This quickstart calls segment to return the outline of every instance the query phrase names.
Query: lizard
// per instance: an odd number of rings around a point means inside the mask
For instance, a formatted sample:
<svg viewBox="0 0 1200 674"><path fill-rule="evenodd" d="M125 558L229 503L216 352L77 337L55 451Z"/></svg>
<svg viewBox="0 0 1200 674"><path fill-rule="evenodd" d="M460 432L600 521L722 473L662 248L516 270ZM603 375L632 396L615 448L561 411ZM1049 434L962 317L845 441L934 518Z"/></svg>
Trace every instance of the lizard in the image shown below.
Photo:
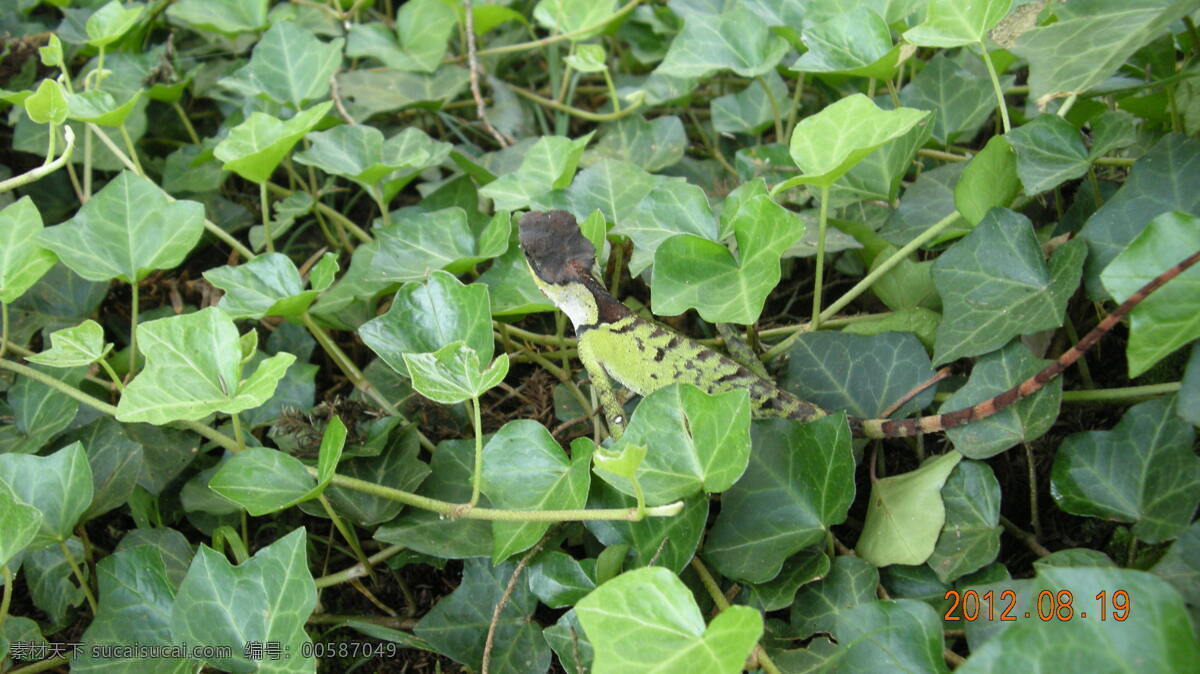
<svg viewBox="0 0 1200 674"><path fill-rule="evenodd" d="M578 338L578 354L595 388L614 438L620 437L625 421L622 406L611 383L613 379L642 397L673 383L688 383L710 394L748 390L753 417L783 417L803 422L826 416L829 412L781 388L731 358L675 332L637 316L603 287L595 272L595 246L583 236L572 213L558 210L546 212L530 212L521 217L519 238L535 285L570 319ZM1200 260L1199 250L1141 287L1076 343L1046 367L1010 389L971 407L939 414L905 419L871 419L848 417L854 435L871 438L900 437L942 431L988 417L1037 392L1075 362L1147 296Z"/></svg>

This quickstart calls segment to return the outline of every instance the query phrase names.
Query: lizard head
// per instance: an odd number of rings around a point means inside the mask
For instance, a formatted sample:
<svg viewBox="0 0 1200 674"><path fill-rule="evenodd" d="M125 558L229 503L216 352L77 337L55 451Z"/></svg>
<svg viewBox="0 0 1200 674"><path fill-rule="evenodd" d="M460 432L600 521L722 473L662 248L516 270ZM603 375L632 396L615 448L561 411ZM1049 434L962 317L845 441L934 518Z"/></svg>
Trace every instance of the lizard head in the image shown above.
<svg viewBox="0 0 1200 674"><path fill-rule="evenodd" d="M621 311L625 308L606 293L591 271L596 261L595 246L583 236L573 215L565 211L558 210L546 212L529 212L520 220L520 241L535 283L543 293L570 318L577 332L596 325L600 321L611 320L612 313Z"/></svg>

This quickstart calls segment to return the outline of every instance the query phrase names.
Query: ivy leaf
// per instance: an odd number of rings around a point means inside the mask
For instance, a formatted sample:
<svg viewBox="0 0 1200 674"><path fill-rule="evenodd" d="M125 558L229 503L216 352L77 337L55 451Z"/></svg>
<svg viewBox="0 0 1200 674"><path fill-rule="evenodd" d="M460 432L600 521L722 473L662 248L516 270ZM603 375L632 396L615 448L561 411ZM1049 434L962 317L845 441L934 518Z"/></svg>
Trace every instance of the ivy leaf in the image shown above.
<svg viewBox="0 0 1200 674"><path fill-rule="evenodd" d="M636 277L653 263L656 251L663 242L678 234L688 234L714 242L719 242L717 223L703 189L680 178L667 178L657 182L627 218L617 223L611 230L611 234L626 236L633 240L634 246L632 255L628 265L630 274Z"/></svg>
<svg viewBox="0 0 1200 674"><path fill-rule="evenodd" d="M118 404L117 419L124 422L143 422L159 425L178 420L199 420L217 411L232 414L259 406L271 397L278 382L295 359L291 353L278 353L262 362L249 379L241 379L241 352L238 334L231 318L220 309L210 307L197 312L139 324L137 337L146 359L146 367L126 388Z"/></svg>
<svg viewBox="0 0 1200 674"><path fill-rule="evenodd" d="M97 47L102 47L110 44L118 40L136 24L145 8L143 3L135 2L125 6L118 0L112 0L91 14L86 23L86 30L88 37L88 44Z"/></svg>
<svg viewBox="0 0 1200 674"><path fill-rule="evenodd" d="M941 490L949 474L963 457L958 452L952 451L930 460L914 471L877 480L872 487L866 521L856 549L857 554L865 560L877 566L896 564L916 565L924 563L934 551L938 536L945 522L945 510Z"/></svg>
<svg viewBox="0 0 1200 674"><path fill-rule="evenodd" d="M559 136L542 136L529 148L515 172L500 176L480 189L480 196L491 198L497 211L511 211L526 207L535 199L553 190L566 188L570 183L583 152L592 135L591 133L574 140Z"/></svg>
<svg viewBox="0 0 1200 674"><path fill-rule="evenodd" d="M687 144L686 136L681 119L674 115L662 116L648 121L641 115L631 115L603 126L603 135L594 148L589 152L588 157L592 155L624 160L636 165L648 172L657 172L682 160Z"/></svg>
<svg viewBox="0 0 1200 674"><path fill-rule="evenodd" d="M482 489L494 507L522 511L581 509L586 503L590 482L591 454L583 450L568 457L544 426L530 418L507 423L489 440L483 451ZM493 522L493 563L498 564L513 555L534 546L549 529L550 522L498 522Z"/></svg>
<svg viewBox="0 0 1200 674"><path fill-rule="evenodd" d="M358 331L364 342L389 366L401 375L408 375L402 354L434 352L456 341L463 341L484 361L491 361L494 345L490 318L488 286L479 283L464 285L448 272L438 271L431 274L425 283L406 283L395 295L387 313L363 324Z"/></svg>
<svg viewBox="0 0 1200 674"><path fill-rule="evenodd" d="M900 53L900 47L892 45L891 32L886 21L872 8L857 5L821 24L805 28L802 33L805 44L809 49L789 68L802 72L824 72L885 79L894 76Z"/></svg>
<svg viewBox="0 0 1200 674"><path fill-rule="evenodd" d="M907 133L912 127L928 118L929 112L907 108L884 111L863 94L855 94L839 100L797 124L792 134L789 149L791 157L803 174L774 187L773 192L804 184L828 187L860 161L882 145Z"/></svg>
<svg viewBox="0 0 1200 674"><path fill-rule="evenodd" d="M561 551L552 550L538 555L528 567L529 588L543 603L555 609L572 607L576 602L596 587L595 576L595 559L589 558L578 560Z"/></svg>
<svg viewBox="0 0 1200 674"><path fill-rule="evenodd" d="M1086 0L1055 7L1056 21L1048 25L1031 28L1018 38L1012 50L1014 54L1027 60L1030 65L1030 98L1043 106L1049 99L1083 92L1098 84L1118 69L1136 51L1160 35L1167 25L1195 9L1191 0ZM1071 49L1063 49L1063 45L1074 45Z"/></svg>
<svg viewBox="0 0 1200 674"><path fill-rule="evenodd" d="M216 32L231 36L244 32L256 31L266 26L268 22L268 8L269 0L176 0L167 8L167 16L173 20L180 21L205 31Z"/></svg>
<svg viewBox="0 0 1200 674"><path fill-rule="evenodd" d="M1026 194L1035 195L1053 189L1064 182L1084 175L1090 165L1089 155L1078 132L1072 124L1056 114L1042 114L1028 123L1014 129L1005 136L1016 152L1017 158L1017 173L1021 180Z"/></svg>
<svg viewBox="0 0 1200 674"><path fill-rule="evenodd" d="M68 368L88 365L102 358L113 347L112 343L103 343L103 329L95 320L88 319L77 326L58 330L50 334L51 348L25 358L31 362L53 367Z"/></svg>
<svg viewBox="0 0 1200 674"><path fill-rule="evenodd" d="M59 390L37 380L21 377L8 391L7 402L11 407L12 423L0 427L0 448L7 452L24 453L36 452L70 425L75 418L79 407L78 401ZM82 378L83 372L82 368L48 372L71 386L77 386ZM46 368L38 368L45 372Z"/></svg>
<svg viewBox="0 0 1200 674"><path fill-rule="evenodd" d="M301 501L316 497L315 481L300 460L279 450L262 447L250 447L225 461L208 483L212 491L244 508L251 516L260 516L281 510Z"/></svg>
<svg viewBox="0 0 1200 674"><path fill-rule="evenodd" d="M1060 407L1062 383L1057 377L1036 393L986 418L946 431L955 448L967 458L986 459L1022 442L1031 442L1046 433L1057 419ZM1000 350L987 354L976 363L966 384L952 394L940 407L939 412L944 413L966 408L989 399L1006 391L1038 372L1051 362L1035 358L1023 344L1014 340Z"/></svg>
<svg viewBox="0 0 1200 674"><path fill-rule="evenodd" d="M1017 169L1017 156L1005 136L993 136L981 151L967 163L954 187L954 200L957 210L970 225L978 225L993 208L1007 208L1020 191L1020 184Z"/></svg>
<svg viewBox="0 0 1200 674"><path fill-rule="evenodd" d="M472 268L478 263L501 254L507 249L511 226L508 212L499 211L479 233L472 229L466 213L461 207L455 206L435 211L402 216L391 225L376 229L378 248L370 258L370 264L365 273L366 281L400 282L422 280L434 270L445 269L452 273L462 273Z"/></svg>
<svg viewBox="0 0 1200 674"><path fill-rule="evenodd" d="M1152 544L1175 538L1188 526L1200 501L1200 460L1192 451L1194 433L1191 427L1172 413L1173 398L1160 398L1130 407L1113 431L1092 431L1069 436L1058 449L1052 473L1051 492L1060 508L1070 513L1133 523L1132 533L1140 539Z"/></svg>
<svg viewBox="0 0 1200 674"><path fill-rule="evenodd" d="M289 104L298 112L305 103L326 97L329 91L331 77L341 65L343 38L338 38L329 43L320 42L308 29L289 21L280 21L275 23L264 33L256 44L249 63L221 83L255 94L260 94L280 104Z"/></svg>
<svg viewBox="0 0 1200 674"><path fill-rule="evenodd" d="M11 303L21 296L56 263L57 257L38 243L36 237L43 229L43 222L39 210L29 196L25 196L0 211L0 303Z"/></svg>
<svg viewBox="0 0 1200 674"><path fill-rule="evenodd" d="M223 162L225 170L235 172L251 182L264 183L281 161L298 141L315 126L332 106L332 101L326 101L299 112L287 121L259 112L254 112L242 123L230 130L229 135L214 148L214 156Z"/></svg>
<svg viewBox="0 0 1200 674"><path fill-rule="evenodd" d="M946 518L935 548L927 563L942 582L949 583L992 562L999 553L1001 528L999 524L1001 493L1000 485L989 465L983 462L967 460L959 463L951 473L942 489L942 497L946 511Z"/></svg>
<svg viewBox="0 0 1200 674"><path fill-rule="evenodd" d="M99 90L68 94L68 119L86 122L90 122L103 126L117 127L123 125L141 98L142 91L138 90L123 103L119 103L117 98L110 92Z"/></svg>
<svg viewBox="0 0 1200 674"><path fill-rule="evenodd" d="M303 655L302 647L310 641L303 628L316 603L316 586L307 567L305 529L299 528L258 551L248 560L237 566L231 565L222 554L205 545L200 546L176 595L172 608L170 623L172 643L184 642L226 647L233 655L205 661L211 666L228 671L243 671L257 669L259 664L245 655L249 643L279 642L283 648L284 661L274 665L282 671L302 671L315 669L315 660Z"/></svg>
<svg viewBox="0 0 1200 674"><path fill-rule="evenodd" d="M683 31L674 38L666 55L655 72L677 77L692 78L705 78L718 71L728 69L740 76L750 78L762 75L775 67L790 47L783 38L771 33L763 19L749 9L736 6L718 15L703 17L692 17L685 19Z"/></svg>
<svg viewBox="0 0 1200 674"><path fill-rule="evenodd" d="M868 602L838 613L836 621L836 635L839 642L847 645L845 653L838 660L839 667L852 671L866 671L877 667L890 671L950 672L943 659L944 638L942 622L936 610L925 602L912 599Z"/></svg>
<svg viewBox="0 0 1200 674"><path fill-rule="evenodd" d="M541 26L559 33L573 33L590 26L594 26L613 14L617 4L617 0L540 0L534 8L533 17ZM592 37L604 28L602 24L593 31L587 31L571 38L572 41L580 41Z"/></svg>
<svg viewBox="0 0 1200 674"><path fill-rule="evenodd" d="M316 290L304 291L304 283L292 260L281 253L266 253L238 266L224 266L205 271L203 275L212 285L226 292L217 306L234 319L247 318L261 319L266 316L296 317L305 313L318 294Z"/></svg>
<svg viewBox="0 0 1200 674"><path fill-rule="evenodd" d="M973 137L975 133L995 109L996 103L989 81L964 67L963 58L947 56L947 52L939 51L900 93L901 103L906 107L931 110L931 136L940 144L944 146L962 139ZM926 171L919 176L918 181L930 173Z"/></svg>
<svg viewBox="0 0 1200 674"><path fill-rule="evenodd" d="M24 98L22 103L30 120L38 124L48 124L61 125L66 121L69 109L67 98L62 86L55 80L47 78L42 80L35 92Z"/></svg>
<svg viewBox="0 0 1200 674"><path fill-rule="evenodd" d="M532 201L534 207L550 210L561 206L553 199L564 197L570 205L567 209L580 216L599 210L607 221L621 223L632 217L636 207L654 186L656 179L632 163L617 159L604 158L579 173L565 192L553 192Z"/></svg>
<svg viewBox="0 0 1200 674"><path fill-rule="evenodd" d="M710 105L713 128L718 132L743 132L753 134L759 134L772 123L789 94L786 86L779 74L771 70L761 80L757 78L739 92L714 98Z"/></svg>
<svg viewBox="0 0 1200 674"><path fill-rule="evenodd" d="M0 568L4 568L16 555L24 550L34 539L41 528L43 516L39 509L25 502L5 481L10 476L2 476L0 480L0 527L6 532L6 536L0 540Z"/></svg>
<svg viewBox="0 0 1200 674"><path fill-rule="evenodd" d="M750 409L747 395L742 391L710 395L691 385L673 384L652 393L641 401L622 437L608 450L619 453L625 445L643 446L652 450L635 472L648 505L662 505L702 491L712 493L726 491L742 475L748 462L750 445L749 430ZM636 495L637 491L629 479L597 468L597 475L626 495Z"/></svg>
<svg viewBox="0 0 1200 674"><path fill-rule="evenodd" d="M412 73L389 69L361 69L336 75L340 92L350 115L356 120L364 120L378 113L394 111L416 105L436 109L457 97L469 85L469 72L464 68L445 64L432 74Z"/></svg>
<svg viewBox="0 0 1200 674"><path fill-rule="evenodd" d="M671 316L695 307L707 321L749 324L757 320L767 297L780 278L779 258L804 234L804 222L770 198L761 179L744 184L727 198L722 220L736 237L738 254L736 258L724 244L688 234L677 235L661 243L654 254L655 272L651 290L652 304L656 313Z"/></svg>
<svg viewBox="0 0 1200 674"><path fill-rule="evenodd" d="M1193 266L1137 305L1130 314L1131 327L1127 353L1130 377L1136 377L1177 349L1200 336L1200 268ZM1162 214L1147 224L1145 229L1101 272L1101 281L1116 301L1123 302L1188 251L1200 250L1200 218L1180 212Z"/></svg>
<svg viewBox="0 0 1200 674"><path fill-rule="evenodd" d="M1006 210L997 209L991 211L972 232L940 256L933 264L934 281L945 307L934 350L934 365L940 365L958 358L990 352L1016 336L1061 326L1067 302L1077 286L1086 249L1074 240L1056 249L1047 266L1031 224L1025 216Z"/></svg>
<svg viewBox="0 0 1200 674"><path fill-rule="evenodd" d="M1087 220L1078 235L1088 243L1088 256L1085 279L1089 296L1099 301L1107 296L1100 278L1101 273L1141 232L1148 222L1164 213L1176 210L1188 213L1200 213L1200 140L1177 134L1167 134L1134 164L1127 179L1113 196Z"/></svg>
<svg viewBox="0 0 1200 674"><path fill-rule="evenodd" d="M299 163L315 166L328 173L349 179L366 189L382 204L386 204L405 184L422 171L443 162L449 154L452 145L435 141L417 127L409 127L385 141L382 132L372 126L360 125L342 125L326 131L312 133L307 137L311 144L307 150L298 153L293 157Z"/></svg>
<svg viewBox="0 0 1200 674"><path fill-rule="evenodd" d="M433 73L440 65L457 19L454 8L440 0L415 0L405 3L396 14L395 21L396 35L380 23L351 24L345 55L352 57L368 56L377 59L389 67L400 71Z"/></svg>
<svg viewBox="0 0 1200 674"><path fill-rule="evenodd" d="M904 39L916 45L948 48L983 42L987 32L996 26L1008 13L1014 0L983 0L979 2L963 3L956 0L930 0L924 22L904 33Z"/></svg>
<svg viewBox="0 0 1200 674"><path fill-rule="evenodd" d="M604 46L596 44L583 44L577 46L574 53L563 58L572 68L582 73L597 73L607 70L606 57Z"/></svg>
<svg viewBox="0 0 1200 674"><path fill-rule="evenodd" d="M687 663L687 670L694 672L733 672L741 666L763 632L762 616L757 610L744 606L731 606L717 615L707 627L691 592L674 573L659 567L650 567L626 572L602 585L578 602L575 610L595 653L592 671L597 674L637 671L668 671L675 664Z"/></svg>
<svg viewBox="0 0 1200 674"><path fill-rule="evenodd" d="M639 522L631 522L616 520L593 520L584 522L587 529L603 544L614 550L623 545L629 550L624 565L630 567L657 566L666 568L677 574L682 573L695 555L708 520L709 510L708 497L701 492L683 500L683 510L678 515L667 518L646 518ZM636 508L636 499L619 492L604 481L593 481L587 508ZM581 437L572 443L572 451L588 451L590 440Z"/></svg>
<svg viewBox="0 0 1200 674"><path fill-rule="evenodd" d="M432 353L404 353L403 358L412 379L414 389L426 397L443 404L455 404L470 398L475 398L500 383L508 372L509 363L508 354L502 354L485 369L481 371L478 353L460 339Z"/></svg>
<svg viewBox="0 0 1200 674"><path fill-rule="evenodd" d="M793 604L798 589L804 585L826 577L830 568L830 558L817 548L809 548L789 558L784 564L778 575L768 583L746 585L737 598L737 603L744 604L763 611L774 611L788 608Z"/></svg>
<svg viewBox="0 0 1200 674"><path fill-rule="evenodd" d="M36 534L24 547L29 550L33 550L59 544L71 538L76 525L92 501L94 492L91 469L82 443L75 442L45 457L10 453L0 455L0 483L6 483L16 497L18 503L28 504L41 513L41 522Z"/></svg>
<svg viewBox="0 0 1200 674"><path fill-rule="evenodd" d="M118 175L81 207L74 217L59 225L47 228L38 235L38 242L54 251L65 264L82 277L94 281L106 281L116 278L131 283L140 280L155 269L169 269L179 265L197 242L203 230L204 210L201 204L191 201L172 201L151 181L126 171Z"/></svg>
<svg viewBox="0 0 1200 674"><path fill-rule="evenodd" d="M802 424L786 420L761 420L752 425L752 455L745 474L722 497L722 508L705 541L704 555L723 576L752 583L764 583L776 577L788 557L823 540L828 527L842 522L854 497L854 461L845 414L835 414Z"/></svg>
<svg viewBox="0 0 1200 674"><path fill-rule="evenodd" d="M859 605L874 601L879 580L879 571L875 566L857 557L840 555L833 558L829 572L826 576L801 588L792 605L790 622L793 630L800 639L820 632L834 633L838 614Z"/></svg>

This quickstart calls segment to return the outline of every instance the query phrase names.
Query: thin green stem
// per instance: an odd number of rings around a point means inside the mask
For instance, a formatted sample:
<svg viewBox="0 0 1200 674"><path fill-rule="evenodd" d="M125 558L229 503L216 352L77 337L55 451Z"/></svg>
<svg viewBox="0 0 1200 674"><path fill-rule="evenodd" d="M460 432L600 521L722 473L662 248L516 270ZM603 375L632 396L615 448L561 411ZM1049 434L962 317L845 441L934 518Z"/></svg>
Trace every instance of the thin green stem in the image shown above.
<svg viewBox="0 0 1200 674"><path fill-rule="evenodd" d="M36 673L50 670L60 666L69 665L70 655L64 654L36 662L28 666L8 670L5 674L36 674Z"/></svg>
<svg viewBox="0 0 1200 674"><path fill-rule="evenodd" d="M131 137L126 127L122 122L118 127L123 140L125 144L130 157L135 167L135 173L140 176L145 177L145 172L142 166Z"/></svg>
<svg viewBox="0 0 1200 674"><path fill-rule="evenodd" d="M607 68L603 72L604 77L613 106L613 114L619 114L621 110L619 99L615 85Z"/></svg>
<svg viewBox="0 0 1200 674"><path fill-rule="evenodd" d="M124 392L124 385L120 378L106 358L103 357L98 360L99 365L107 374L119 392Z"/></svg>
<svg viewBox="0 0 1200 674"><path fill-rule="evenodd" d="M478 397L471 397L470 405L472 416L472 421L475 438L475 445L474 468L472 478L472 494L470 500L467 504L469 508L474 508L479 499L481 489L483 452L482 435L482 428L480 404Z"/></svg>
<svg viewBox="0 0 1200 674"><path fill-rule="evenodd" d="M1011 125L1003 92L996 69L985 44L981 41L978 45L980 49L982 59L989 74L997 101L1001 117L1003 131L1007 134L1011 129Z"/></svg>
<svg viewBox="0 0 1200 674"><path fill-rule="evenodd" d="M63 152L58 158L19 175L0 181L0 194L36 181L60 168L67 163L73 153L75 146L75 135L70 126L62 126L66 142Z"/></svg>
<svg viewBox="0 0 1200 674"><path fill-rule="evenodd" d="M709 594L719 611L728 610L730 604L714 578L697 555L691 559L691 565L696 572L706 590ZM758 645L756 654L762 669L770 674L780 674L780 670L767 655L760 645Z"/></svg>
<svg viewBox="0 0 1200 674"><path fill-rule="evenodd" d="M1133 158L1121 157L1101 157L1092 161L1094 165L1125 167L1132 166L1137 160Z"/></svg>
<svg viewBox="0 0 1200 674"><path fill-rule="evenodd" d="M0 575L2 575L4 580L4 587L3 592L0 596L0 633L2 633L2 628L7 617L11 601L14 578L7 564L0 565Z"/></svg>
<svg viewBox="0 0 1200 674"><path fill-rule="evenodd" d="M275 252L273 240L270 225L270 212L267 185L266 181L259 183L260 190L261 217L264 230L264 234L265 246L268 253Z"/></svg>
<svg viewBox="0 0 1200 674"><path fill-rule="evenodd" d="M0 301L0 358L4 355L7 349L9 328L9 311L7 302Z"/></svg>
<svg viewBox="0 0 1200 674"><path fill-rule="evenodd" d="M184 127L192 143L199 146L202 142L183 108L178 101L174 101L172 106Z"/></svg>
<svg viewBox="0 0 1200 674"><path fill-rule="evenodd" d="M1056 114L1061 118L1065 118L1078 99L1077 94L1072 94L1061 104Z"/></svg>
<svg viewBox="0 0 1200 674"><path fill-rule="evenodd" d="M335 527L353 551L361 566L366 569L370 576L374 576L373 568L353 530L348 527L343 519L336 512L324 494L318 494L317 499L319 501Z"/></svg>
<svg viewBox="0 0 1200 674"><path fill-rule="evenodd" d="M84 160L82 169L83 177L83 186L84 202L90 200L92 193L92 136L96 127L89 122L85 128L84 143Z"/></svg>
<svg viewBox="0 0 1200 674"><path fill-rule="evenodd" d="M779 102L770 88L766 79L760 75L755 78L761 85L767 97L772 110L776 135L776 143L786 143L787 141L784 136L784 130L782 112Z"/></svg>
<svg viewBox="0 0 1200 674"><path fill-rule="evenodd" d="M818 329L822 318L821 311L826 235L827 231L828 205L830 188L828 184L821 185L818 227L818 238L816 256L816 267L814 281L812 317L811 322L812 329Z"/></svg>
<svg viewBox="0 0 1200 674"><path fill-rule="evenodd" d="M884 80L895 108L901 108L901 103L897 89L893 81L889 78Z"/></svg>
<svg viewBox="0 0 1200 674"><path fill-rule="evenodd" d="M234 430L235 438L238 447L237 452L244 451L246 447L244 441L243 434L239 418L237 413L232 413L231 416L232 425Z"/></svg>
<svg viewBox="0 0 1200 674"><path fill-rule="evenodd" d="M1165 383L1107 389L1064 391L1062 395L1062 402L1081 403L1091 403L1130 402L1150 397L1169 395L1180 390L1181 381Z"/></svg>
<svg viewBox="0 0 1200 674"><path fill-rule="evenodd" d="M137 334L140 296L139 295L139 284L135 279L131 284L131 302L130 353L127 377L130 377L137 372L137 359L138 355L137 344Z"/></svg>
<svg viewBox="0 0 1200 674"><path fill-rule="evenodd" d="M532 91L509 83L509 88L518 95L553 110L566 113L572 116L589 121L600 122L615 121L631 114L643 106L643 101L639 101L617 112L609 113L596 113L573 107L539 95Z"/></svg>
<svg viewBox="0 0 1200 674"><path fill-rule="evenodd" d="M366 564L358 563L342 571L326 575L314 580L318 589L332 586L370 575L370 569L386 560L407 549L406 546L392 545L366 558Z"/></svg>
<svg viewBox="0 0 1200 674"><path fill-rule="evenodd" d="M344 227L363 243L369 243L373 240L371 236L350 219L336 210L317 200L314 207L340 226ZM293 191L285 187L268 182L267 187L270 191L280 196L290 195Z"/></svg>
<svg viewBox="0 0 1200 674"><path fill-rule="evenodd" d="M805 81L805 77L806 73L801 72L798 76L792 96L791 105L788 114L787 124L784 137L778 141L785 144L790 142L790 137L797 123L798 119L801 98Z"/></svg>
<svg viewBox="0 0 1200 674"><path fill-rule="evenodd" d="M69 549L65 541L60 540L59 545L64 557L78 581L92 612L94 617L98 612L98 603L82 570Z"/></svg>

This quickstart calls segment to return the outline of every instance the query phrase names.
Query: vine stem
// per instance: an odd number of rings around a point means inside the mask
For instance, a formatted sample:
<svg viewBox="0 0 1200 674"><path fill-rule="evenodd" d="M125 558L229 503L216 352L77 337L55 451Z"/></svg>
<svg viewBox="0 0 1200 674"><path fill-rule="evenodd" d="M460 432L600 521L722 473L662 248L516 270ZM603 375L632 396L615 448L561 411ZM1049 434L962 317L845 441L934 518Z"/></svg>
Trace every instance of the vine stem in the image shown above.
<svg viewBox="0 0 1200 674"><path fill-rule="evenodd" d="M352 530L347 527L343 519L338 515L325 495L323 493L316 495L318 500L331 520L334 526L353 551L355 556L359 561L359 565L365 569L367 574L374 577L374 572L371 563L363 550L357 537Z"/></svg>
<svg viewBox="0 0 1200 674"><path fill-rule="evenodd" d="M267 183L265 180L259 184L260 190L261 214L264 231L265 246L268 253L275 253L273 238L271 234Z"/></svg>
<svg viewBox="0 0 1200 674"><path fill-rule="evenodd" d="M818 237L816 257L816 266L814 283L812 316L810 324L812 330L819 329L821 318L821 307L823 280L828 211L828 204L830 189L829 184L822 184L821 188L818 227Z"/></svg>
<svg viewBox="0 0 1200 674"><path fill-rule="evenodd" d="M478 502L481 489L483 448L482 441L482 429L480 403L478 396L472 396L471 401L472 419L475 438L475 445L474 468L472 479L472 494L468 504L468 508L474 508Z"/></svg>
<svg viewBox="0 0 1200 674"><path fill-rule="evenodd" d="M0 300L0 358L4 355L6 351L8 343L9 323L9 316L8 303ZM3 613L0 613L0 618L2 618Z"/></svg>
<svg viewBox="0 0 1200 674"><path fill-rule="evenodd" d="M130 344L130 353L129 364L126 378L127 380L133 376L137 368L137 342L138 312L140 299L139 294L139 285L136 279L131 282L131 321Z"/></svg>
<svg viewBox="0 0 1200 674"><path fill-rule="evenodd" d="M321 589L369 575L369 569L374 566L407 549L407 547L400 545L392 545L366 558L366 568L361 562L346 569L315 579L316 588Z"/></svg>
<svg viewBox="0 0 1200 674"><path fill-rule="evenodd" d="M1011 126L1003 91L999 81L998 75L992 60L985 44L982 42L977 43L981 51L981 56L991 80L997 101L1002 123L1003 130L1006 134L1011 130Z"/></svg>
<svg viewBox="0 0 1200 674"><path fill-rule="evenodd" d="M63 125L63 131L66 141L62 154L57 158L31 170L0 182L0 194L36 181L62 167L72 156L75 145L75 134L69 125ZM50 133L54 133L53 128Z"/></svg>
<svg viewBox="0 0 1200 674"><path fill-rule="evenodd" d="M98 613L98 603L94 595L86 578L74 557L71 553L65 541L60 540L59 545L66 560L80 584L82 590L94 616Z"/></svg>
<svg viewBox="0 0 1200 674"><path fill-rule="evenodd" d="M240 421L237 413L231 414L232 425L234 430L236 443L238 448L237 453L245 450L245 445Z"/></svg>
<svg viewBox="0 0 1200 674"><path fill-rule="evenodd" d="M691 565L698 575L702 583L719 609L723 611L729 608L730 604L706 566L700 560L698 556L694 556L691 561ZM771 674L781 674L780 670L770 658L760 644L756 644L755 649L756 656L763 670Z"/></svg>
<svg viewBox="0 0 1200 674"><path fill-rule="evenodd" d="M510 83L509 87L515 93L527 99L554 110L567 113L572 116L589 121L599 122L614 121L626 117L641 108L644 103L644 99L636 101L631 105L612 113L594 113L567 105L539 95L534 92Z"/></svg>
<svg viewBox="0 0 1200 674"><path fill-rule="evenodd" d="M8 614L12 596L13 576L7 564L0 565L0 575L2 575L4 580L4 586L2 595L0 595L0 628L3 628L4 623Z"/></svg>

